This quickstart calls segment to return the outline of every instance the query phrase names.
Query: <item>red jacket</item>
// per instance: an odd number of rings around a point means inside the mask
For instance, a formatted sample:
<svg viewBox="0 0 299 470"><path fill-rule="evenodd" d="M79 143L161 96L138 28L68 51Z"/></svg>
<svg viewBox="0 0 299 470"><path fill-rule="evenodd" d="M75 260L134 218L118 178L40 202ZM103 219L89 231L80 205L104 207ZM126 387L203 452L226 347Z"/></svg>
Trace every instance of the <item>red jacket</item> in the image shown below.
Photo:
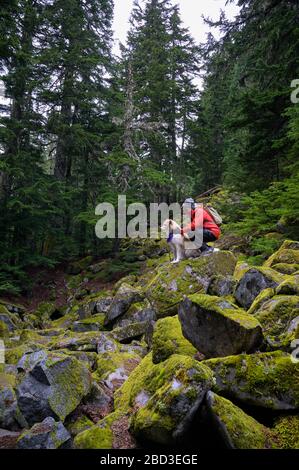
<svg viewBox="0 0 299 470"><path fill-rule="evenodd" d="M201 220L203 225L203 229L206 229L211 231L217 239L220 237L221 233L220 227L216 224L213 218L205 209L200 206L194 210L191 211L191 223L186 226L182 229L182 234L187 233L191 231L195 231L195 229L201 227Z"/></svg>

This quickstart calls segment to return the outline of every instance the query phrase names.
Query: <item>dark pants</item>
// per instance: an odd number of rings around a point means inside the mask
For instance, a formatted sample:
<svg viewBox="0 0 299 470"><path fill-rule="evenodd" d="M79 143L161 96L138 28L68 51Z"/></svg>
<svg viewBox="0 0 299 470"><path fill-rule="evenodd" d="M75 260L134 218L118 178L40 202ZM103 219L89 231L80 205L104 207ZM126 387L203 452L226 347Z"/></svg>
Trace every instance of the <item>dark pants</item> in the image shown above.
<svg viewBox="0 0 299 470"><path fill-rule="evenodd" d="M213 242L217 239L213 233L209 230L207 229L203 229L203 241L202 246L198 249L202 252L203 252L210 248L207 244L207 242ZM195 240L195 236L191 236L193 235L191 234L195 232L191 232L188 234L190 238L190 241L194 241Z"/></svg>
<svg viewBox="0 0 299 470"><path fill-rule="evenodd" d="M207 242L213 242L217 239L215 235L209 230L207 229L203 229L203 243L201 249L202 252L206 251L209 247L207 244Z"/></svg>

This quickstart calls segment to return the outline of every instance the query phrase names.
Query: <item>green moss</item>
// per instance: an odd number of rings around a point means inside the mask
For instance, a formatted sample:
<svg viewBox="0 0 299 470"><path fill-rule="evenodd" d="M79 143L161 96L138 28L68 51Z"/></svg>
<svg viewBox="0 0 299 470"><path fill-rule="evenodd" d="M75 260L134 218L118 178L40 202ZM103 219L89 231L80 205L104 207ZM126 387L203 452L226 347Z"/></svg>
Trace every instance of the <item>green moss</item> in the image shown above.
<svg viewBox="0 0 299 470"><path fill-rule="evenodd" d="M259 310L255 312L255 317L261 324L265 334L274 339L276 338L280 341L291 341L292 339L293 332L288 333L288 329L291 321L297 317L299 313L299 296L277 295L268 300L261 305Z"/></svg>
<svg viewBox="0 0 299 470"><path fill-rule="evenodd" d="M277 264L273 264L272 268L281 273L290 275L296 273L299 269L299 264L298 264L278 263Z"/></svg>
<svg viewBox="0 0 299 470"><path fill-rule="evenodd" d="M193 357L197 351L191 343L183 336L180 322L177 316L174 317L167 317L158 321L155 326L154 331L152 344L153 354L153 360L154 364L164 361L173 354L180 354Z"/></svg>
<svg viewBox="0 0 299 470"><path fill-rule="evenodd" d="M87 256L84 258L74 262L69 265L69 271L77 274L77 273L82 271L86 269L91 265L93 260L92 256Z"/></svg>
<svg viewBox="0 0 299 470"><path fill-rule="evenodd" d="M291 276L290 274L275 290L276 294L285 295L299 295L299 275L295 275Z"/></svg>
<svg viewBox="0 0 299 470"><path fill-rule="evenodd" d="M276 264L280 263L289 264L299 264L299 247L298 242L293 241L289 240L286 240L279 249L279 250L274 253L268 259L263 265L267 267L271 267Z"/></svg>
<svg viewBox="0 0 299 470"><path fill-rule="evenodd" d="M172 433L175 426L175 423L172 417L168 415L163 413L164 409L159 408L159 404L157 404L157 410L155 411L146 407L140 409L134 416L131 423L131 428L135 435L147 440L157 442L164 445L169 445L173 443Z"/></svg>
<svg viewBox="0 0 299 470"><path fill-rule="evenodd" d="M48 399L51 408L60 419L64 421L65 417L73 411L78 405L83 397L89 392L91 385L91 376L86 368L86 366L73 357L58 353L49 353L45 361L45 366L50 369L50 374L54 377L51 389L52 389L51 394ZM54 372L51 371L52 366Z"/></svg>
<svg viewBox="0 0 299 470"><path fill-rule="evenodd" d="M260 326L260 323L253 317L249 315L243 310L237 307L233 304L228 303L223 299L215 296L211 296L202 294L195 294L188 297L192 302L199 305L200 307L213 313L218 313L223 316L237 322L245 328L255 328Z"/></svg>
<svg viewBox="0 0 299 470"><path fill-rule="evenodd" d="M4 372L0 372L0 388L8 387L10 388L14 388L16 384L16 378L14 375L5 373Z"/></svg>
<svg viewBox="0 0 299 470"><path fill-rule="evenodd" d="M236 260L233 253L223 251L214 253L206 257L201 257L190 260L185 260L175 265L172 265L168 263L157 268L155 273L145 288L146 296L158 311L158 317L164 317L176 313L178 303L183 299L184 295L190 295L199 292L203 293L207 291L207 286L211 277L216 274L221 275L229 275L233 274L235 268Z"/></svg>
<svg viewBox="0 0 299 470"><path fill-rule="evenodd" d="M49 319L53 313L56 309L55 304L47 302L44 302L40 303L34 313L38 318L43 319Z"/></svg>
<svg viewBox="0 0 299 470"><path fill-rule="evenodd" d="M75 307L72 312L67 314L60 318L51 322L51 327L54 328L59 328L66 329L71 327L74 322L74 321L78 320L79 317L77 312L79 309L79 307Z"/></svg>
<svg viewBox="0 0 299 470"><path fill-rule="evenodd" d="M211 368L215 375L217 380L214 389L216 393L224 391L251 404L265 406L266 408L281 409L280 401L286 401L291 409L299 407L299 369L298 364L292 361L290 355L280 351L276 351L271 353L263 353L247 355L243 354L236 356L232 356L207 360L201 363Z"/></svg>
<svg viewBox="0 0 299 470"><path fill-rule="evenodd" d="M153 364L152 359L152 353L149 353L141 362L131 374L127 381L123 385L115 394L115 408L121 410L128 410L135 405L135 399L140 392L147 393L152 396L155 392L166 384L167 386L176 377L181 383L185 383L189 381L188 370L192 369L194 380L198 380L207 381L212 380L212 375L207 367L202 367L202 364L190 357L177 354L173 355L165 361L158 364Z"/></svg>
<svg viewBox="0 0 299 470"><path fill-rule="evenodd" d="M140 362L140 358L137 354L133 353L115 351L113 352L108 352L102 353L98 355L96 372L92 376L98 381L102 380L107 379L110 374L118 370L121 370L129 375L135 368Z"/></svg>
<svg viewBox="0 0 299 470"><path fill-rule="evenodd" d="M249 314L253 314L258 310L260 309L263 304L263 303L272 298L275 294L275 290L272 288L269 288L262 290L258 296L256 297L251 306L247 312Z"/></svg>
<svg viewBox="0 0 299 470"><path fill-rule="evenodd" d="M0 314L4 314L9 315L9 311L8 310L5 306L6 305L4 305L0 303Z"/></svg>
<svg viewBox="0 0 299 470"><path fill-rule="evenodd" d="M233 276L236 281L240 281L241 279L244 275L251 267L250 265L243 261L238 261L236 265L235 270Z"/></svg>
<svg viewBox="0 0 299 470"><path fill-rule="evenodd" d="M30 352L37 349L37 348L30 344L23 344L13 347L7 347L5 351L5 359L7 364L9 364L16 365L25 353Z"/></svg>
<svg viewBox="0 0 299 470"><path fill-rule="evenodd" d="M122 278L114 284L113 290L114 294L124 282L125 283L129 285L134 286L137 280L137 276L135 275L128 275Z"/></svg>
<svg viewBox="0 0 299 470"><path fill-rule="evenodd" d="M104 324L105 314L101 313L99 314L94 315L91 317L86 319L80 320L79 321L80 324L88 326L89 325L96 325L98 326L98 330L100 330L104 329Z"/></svg>
<svg viewBox="0 0 299 470"><path fill-rule="evenodd" d="M89 429L79 434L75 437L74 442L75 448L80 449L113 449L113 444L114 436L111 427L121 418L122 414L118 412L114 412L109 415L100 421Z"/></svg>
<svg viewBox="0 0 299 470"><path fill-rule="evenodd" d="M285 449L299 449L299 415L293 416L285 416L281 417L276 420L275 425L273 429L273 433L277 436L278 442L278 447Z"/></svg>
<svg viewBox="0 0 299 470"><path fill-rule="evenodd" d="M34 342L34 343L46 346L50 344L52 340L52 338L51 337L43 336L39 334L34 330L30 330L26 329L21 332L20 336L20 340L22 343L29 342Z"/></svg>
<svg viewBox="0 0 299 470"><path fill-rule="evenodd" d="M72 435L73 436L75 436L92 427L94 423L86 416L84 415L78 418L67 426L68 430Z"/></svg>
<svg viewBox="0 0 299 470"><path fill-rule="evenodd" d="M5 338L9 336L9 331L8 327L4 321L0 320L0 338Z"/></svg>
<svg viewBox="0 0 299 470"><path fill-rule="evenodd" d="M146 331L148 326L148 322L146 321L142 321L144 322L139 322L129 323L128 325L121 327L114 328L112 334L113 338L120 342L126 342L131 341L131 340L140 338Z"/></svg>
<svg viewBox="0 0 299 470"><path fill-rule="evenodd" d="M129 405L137 408L137 412L133 415L130 428L135 436L139 439L147 439L162 444L170 445L176 443L176 434L181 426L188 421L190 414L194 408L195 404L199 405L199 400L203 399L205 392L212 386L212 377L206 368L202 368L201 364L189 357L177 354L172 356L164 362L157 365L152 365L152 371L148 370L148 363L145 368L149 371L141 379L140 384L139 376L130 391L126 390L125 394L130 393ZM131 378L131 376L119 392L124 391ZM155 386L153 389L153 382Z"/></svg>
<svg viewBox="0 0 299 470"><path fill-rule="evenodd" d="M224 429L229 439L231 447L238 449L261 449L268 448L273 446L273 439L269 430L228 400L215 394L209 394L212 396L210 408Z"/></svg>

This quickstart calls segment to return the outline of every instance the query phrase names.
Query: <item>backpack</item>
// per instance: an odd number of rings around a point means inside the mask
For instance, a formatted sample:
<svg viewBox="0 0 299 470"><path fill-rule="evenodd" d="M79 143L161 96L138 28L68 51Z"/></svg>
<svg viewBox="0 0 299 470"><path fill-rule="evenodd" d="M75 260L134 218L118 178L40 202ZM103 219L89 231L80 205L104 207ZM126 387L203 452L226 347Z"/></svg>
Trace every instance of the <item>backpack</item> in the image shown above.
<svg viewBox="0 0 299 470"><path fill-rule="evenodd" d="M208 206L204 206L204 208L214 220L217 225L220 226L222 225L223 221L222 217L220 215L216 209L210 205L206 205Z"/></svg>

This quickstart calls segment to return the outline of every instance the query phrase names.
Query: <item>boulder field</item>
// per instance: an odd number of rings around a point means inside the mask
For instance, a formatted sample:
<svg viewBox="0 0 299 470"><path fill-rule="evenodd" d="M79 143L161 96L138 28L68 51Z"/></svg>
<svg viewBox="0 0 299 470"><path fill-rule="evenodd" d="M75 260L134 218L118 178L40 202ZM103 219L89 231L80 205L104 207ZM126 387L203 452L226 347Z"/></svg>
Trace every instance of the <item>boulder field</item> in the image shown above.
<svg viewBox="0 0 299 470"><path fill-rule="evenodd" d="M75 294L69 296L67 305L58 308L50 302L43 302L33 311L28 311L21 305L0 299L0 334L4 344L5 363L0 365L0 448L37 449L119 449L182 446L200 450L206 448L254 449L273 448L299 448L299 360L297 353L299 342L299 242L288 240L260 266L250 266L230 251L221 251L171 265L164 246L155 245L157 251L149 258L145 255L140 275L127 275L106 290L87 292L80 286ZM68 271L69 284L73 284L83 268L79 260ZM94 265L91 256L84 268L98 273L102 265Z"/></svg>

